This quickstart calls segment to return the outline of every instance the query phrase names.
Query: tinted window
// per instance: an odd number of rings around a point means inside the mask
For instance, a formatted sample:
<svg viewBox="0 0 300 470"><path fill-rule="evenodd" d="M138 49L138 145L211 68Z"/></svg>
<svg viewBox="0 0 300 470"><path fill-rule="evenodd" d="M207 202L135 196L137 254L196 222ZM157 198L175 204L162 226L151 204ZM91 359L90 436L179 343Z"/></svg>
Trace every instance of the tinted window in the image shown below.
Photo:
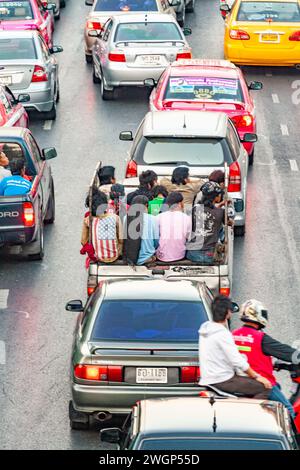
<svg viewBox="0 0 300 470"><path fill-rule="evenodd" d="M8 39L0 39L0 60L5 60L26 59L36 59L36 52L34 43L32 39L28 38L12 38ZM0 82L1 80L1 71L0 73Z"/></svg>
<svg viewBox="0 0 300 470"><path fill-rule="evenodd" d="M242 91L238 80L234 79L229 79L206 77L170 77L165 94L164 99L202 100L221 101L243 101Z"/></svg>
<svg viewBox="0 0 300 470"><path fill-rule="evenodd" d="M117 29L115 37L115 41L144 41L153 40L157 41L162 40L182 40L180 32L177 26L173 23L163 23L160 22L156 23L142 23L124 24L120 24Z"/></svg>
<svg viewBox="0 0 300 470"><path fill-rule="evenodd" d="M227 133L227 137L230 148L233 156L235 160L239 158L240 150L240 142L238 137L237 136L236 132L233 127L229 122Z"/></svg>
<svg viewBox="0 0 300 470"><path fill-rule="evenodd" d="M150 165L173 165L184 164L190 166L220 166L224 164L224 154L226 162L229 158L226 151L228 147L223 145L223 139L171 138L145 138L143 137L137 148L134 160Z"/></svg>
<svg viewBox="0 0 300 470"><path fill-rule="evenodd" d="M270 20L273 22L300 22L300 13L299 4L295 2L242 2L239 9L237 17L237 21L264 22Z"/></svg>
<svg viewBox="0 0 300 470"><path fill-rule="evenodd" d="M0 1L0 20L10 21L14 20L33 19L33 13L31 5L29 1L18 1L14 2L4 1Z"/></svg>
<svg viewBox="0 0 300 470"><path fill-rule="evenodd" d="M101 304L99 312L93 328L91 340L116 340L158 342L165 341L198 342L198 327L208 319L207 314L201 302L192 302L149 300L106 300Z"/></svg>
<svg viewBox="0 0 300 470"><path fill-rule="evenodd" d="M36 170L34 166L31 161L27 161L26 156L25 156L22 148L19 144L15 143L5 142L0 142L0 152L4 152L10 162L13 158L19 159L23 159L25 161L26 175L31 176L37 175L36 174Z"/></svg>
<svg viewBox="0 0 300 470"><path fill-rule="evenodd" d="M158 11L157 7L156 0L98 0L95 6L94 10L97 11L125 11L123 12L130 11Z"/></svg>
<svg viewBox="0 0 300 470"><path fill-rule="evenodd" d="M245 440L231 439L190 439L150 439L144 440L138 448L141 450L282 450L283 447L280 441L260 440L251 440L243 439Z"/></svg>

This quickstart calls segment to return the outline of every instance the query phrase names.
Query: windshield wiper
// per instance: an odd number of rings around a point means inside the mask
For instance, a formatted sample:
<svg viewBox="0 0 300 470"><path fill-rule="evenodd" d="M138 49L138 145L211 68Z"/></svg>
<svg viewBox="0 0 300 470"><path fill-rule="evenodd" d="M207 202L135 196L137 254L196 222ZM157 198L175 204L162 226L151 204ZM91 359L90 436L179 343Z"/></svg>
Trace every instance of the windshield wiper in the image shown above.
<svg viewBox="0 0 300 470"><path fill-rule="evenodd" d="M189 166L189 163L185 161L157 161L159 162L151 163L147 163L147 165L160 165L164 164L175 165L179 166L184 165Z"/></svg>

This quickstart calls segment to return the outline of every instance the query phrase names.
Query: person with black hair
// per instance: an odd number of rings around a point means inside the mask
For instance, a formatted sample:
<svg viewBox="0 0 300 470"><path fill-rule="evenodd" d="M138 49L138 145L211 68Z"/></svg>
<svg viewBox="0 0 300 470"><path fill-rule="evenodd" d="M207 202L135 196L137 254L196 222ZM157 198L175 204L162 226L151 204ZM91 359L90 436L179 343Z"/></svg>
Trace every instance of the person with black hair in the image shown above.
<svg viewBox="0 0 300 470"><path fill-rule="evenodd" d="M272 386L269 380L255 372L249 365L247 359L240 354L227 324L231 317L233 308L231 299L221 295L217 295L212 303L212 313L213 321L208 321L202 324L199 330L199 362L201 373L200 386L213 386L225 392L232 393L239 393L248 397L267 400ZM242 372L247 375L237 375Z"/></svg>
<svg viewBox="0 0 300 470"><path fill-rule="evenodd" d="M108 166L106 166L100 167L99 172L98 170L99 184L100 182L99 190L105 193L108 198L109 198L111 189L111 186L116 183L115 174L115 167L106 165Z"/></svg>
<svg viewBox="0 0 300 470"><path fill-rule="evenodd" d="M183 212L184 205L183 202L183 195L179 192L172 192L167 196L166 205L169 206L169 210L158 215L159 230L160 234L159 242L159 246L156 253L157 257L160 261L171 262L180 260L185 257L186 247L186 240L190 237L192 226L190 217Z"/></svg>
<svg viewBox="0 0 300 470"><path fill-rule="evenodd" d="M9 165L9 161L6 155L3 151L0 150L0 181L4 178L10 176L11 176L11 171L7 168Z"/></svg>
<svg viewBox="0 0 300 470"><path fill-rule="evenodd" d="M161 211L163 205L168 195L168 191L165 187L161 185L158 185L154 187L153 192L153 199L149 202L148 206L148 210L149 214L156 215L158 215Z"/></svg>
<svg viewBox="0 0 300 470"><path fill-rule="evenodd" d="M25 162L23 158L15 158L10 161L10 166L11 176L7 176L0 181L0 196L14 196L26 194L31 190L32 185L30 181L24 177L25 175Z"/></svg>
<svg viewBox="0 0 300 470"><path fill-rule="evenodd" d="M197 178L191 179L189 173L189 168L184 166L179 166L174 169L171 179L165 177L161 179L159 184L165 186L168 191L171 192L178 191L183 195L183 199L184 205L186 210L192 207L195 198L199 192L201 187L205 181L201 179Z"/></svg>
<svg viewBox="0 0 300 470"><path fill-rule="evenodd" d="M133 199L137 196L142 195L147 197L149 201L153 199L153 190L157 183L158 178L156 173L151 170L147 170L142 172L139 176L139 184L140 182L138 189L132 192L127 195L127 204L131 206Z"/></svg>
<svg viewBox="0 0 300 470"><path fill-rule="evenodd" d="M120 216L121 220L123 220L126 215L128 208L128 206L125 201L125 190L124 185L120 184L113 184L111 187L110 196L108 200L108 213L114 213Z"/></svg>

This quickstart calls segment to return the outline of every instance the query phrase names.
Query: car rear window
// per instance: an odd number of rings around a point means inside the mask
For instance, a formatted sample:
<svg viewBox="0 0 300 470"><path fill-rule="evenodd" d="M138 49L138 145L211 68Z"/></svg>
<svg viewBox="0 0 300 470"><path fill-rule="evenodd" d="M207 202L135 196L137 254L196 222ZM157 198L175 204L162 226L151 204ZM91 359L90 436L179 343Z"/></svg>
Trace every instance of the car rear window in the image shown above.
<svg viewBox="0 0 300 470"><path fill-rule="evenodd" d="M176 341L185 342L198 342L198 331L201 324L208 320L206 311L202 302L187 301L137 300L121 300L107 300L102 302L92 331L91 340L98 341L97 340L147 342L172 342Z"/></svg>
<svg viewBox="0 0 300 470"><path fill-rule="evenodd" d="M225 139L196 138L156 137L143 137L135 151L134 160L138 163L148 165L183 165L199 167L204 166L220 166L224 165L224 160L231 164L232 160Z"/></svg>
<svg viewBox="0 0 300 470"><path fill-rule="evenodd" d="M8 39L0 39L0 60L13 60L32 59L37 59L36 51L33 39L29 38L10 38ZM1 77L2 73L0 68L0 85L1 83Z"/></svg>
<svg viewBox="0 0 300 470"><path fill-rule="evenodd" d="M268 21L277 22L300 22L300 11L298 2L250 2L246 1L241 3L237 16L237 21L262 22Z"/></svg>
<svg viewBox="0 0 300 470"><path fill-rule="evenodd" d="M32 162L27 160L26 156L25 156L22 148L20 145L16 143L0 141L0 152L3 152L6 156L8 158L9 162L13 159L19 159L24 160L25 168L25 172L27 176L34 176L36 175L36 171Z"/></svg>
<svg viewBox="0 0 300 470"><path fill-rule="evenodd" d="M153 40L157 41L164 40L182 40L182 38L178 27L173 23L167 22L169 23L157 22L158 23L150 22L144 23L120 24L117 29L115 37L115 41L146 41Z"/></svg>
<svg viewBox="0 0 300 470"><path fill-rule="evenodd" d="M98 0L94 8L94 11L125 11L123 12L132 11L158 11L156 0Z"/></svg>
<svg viewBox="0 0 300 470"><path fill-rule="evenodd" d="M261 440L253 438L249 439L234 439L226 438L228 439L204 438L199 439L190 437L185 439L184 438L148 439L143 440L138 448L140 450L283 450L284 448L281 442L277 440Z"/></svg>
<svg viewBox="0 0 300 470"><path fill-rule="evenodd" d="M29 20L34 18L32 9L31 5L29 1L18 1L14 2L6 1L0 1L0 21L2 20L6 21L23 20L25 19Z"/></svg>
<svg viewBox="0 0 300 470"><path fill-rule="evenodd" d="M244 101L242 92L239 80L235 79L231 79L214 77L170 77L166 89L164 99L194 100L225 101Z"/></svg>

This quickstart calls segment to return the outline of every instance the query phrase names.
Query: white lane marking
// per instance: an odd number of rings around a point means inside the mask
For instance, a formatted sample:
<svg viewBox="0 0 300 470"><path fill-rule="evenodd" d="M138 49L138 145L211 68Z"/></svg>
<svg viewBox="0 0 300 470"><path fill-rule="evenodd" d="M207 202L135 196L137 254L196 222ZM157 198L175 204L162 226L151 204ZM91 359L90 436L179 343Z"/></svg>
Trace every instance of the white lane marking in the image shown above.
<svg viewBox="0 0 300 470"><path fill-rule="evenodd" d="M51 130L52 126L53 120L47 120L44 122L43 129L49 131L47 130Z"/></svg>
<svg viewBox="0 0 300 470"><path fill-rule="evenodd" d="M7 307L7 303L9 292L9 290L7 289L0 289L0 309L6 309Z"/></svg>
<svg viewBox="0 0 300 470"><path fill-rule="evenodd" d="M269 72L264 75L267 77L272 77L273 76L272 72Z"/></svg>
<svg viewBox="0 0 300 470"><path fill-rule="evenodd" d="M293 171L299 171L298 165L296 161L297 160L289 160L291 169Z"/></svg>
<svg viewBox="0 0 300 470"><path fill-rule="evenodd" d="M280 103L279 98L277 94L272 94L272 99L274 104L278 104Z"/></svg>
<svg viewBox="0 0 300 470"><path fill-rule="evenodd" d="M289 134L288 126L286 124L282 124L280 125L281 131L283 136L288 136Z"/></svg>
<svg viewBox="0 0 300 470"><path fill-rule="evenodd" d="M6 353L5 342L1 340L0 341L0 365L5 365L6 363Z"/></svg>

